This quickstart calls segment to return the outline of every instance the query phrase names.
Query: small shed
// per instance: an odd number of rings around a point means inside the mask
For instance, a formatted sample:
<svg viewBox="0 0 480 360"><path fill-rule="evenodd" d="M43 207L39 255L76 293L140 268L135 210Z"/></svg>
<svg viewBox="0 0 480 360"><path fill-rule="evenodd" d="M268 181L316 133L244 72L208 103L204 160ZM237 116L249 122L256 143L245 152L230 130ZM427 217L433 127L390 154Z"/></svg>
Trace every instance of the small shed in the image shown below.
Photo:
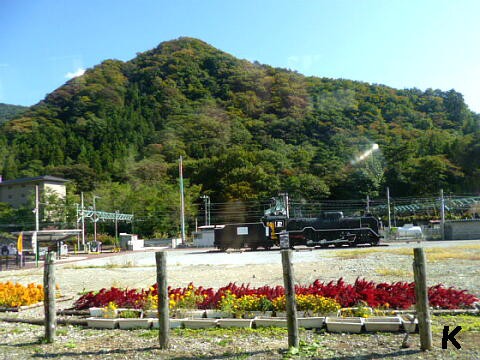
<svg viewBox="0 0 480 360"><path fill-rule="evenodd" d="M475 240L480 239L480 219L466 219L462 220L452 220L445 222L445 240Z"/></svg>
<svg viewBox="0 0 480 360"><path fill-rule="evenodd" d="M193 235L193 242L195 247L214 247L215 234L214 229L215 231L215 226L213 225L204 225L206 226L202 226L198 227L198 231L194 232Z"/></svg>

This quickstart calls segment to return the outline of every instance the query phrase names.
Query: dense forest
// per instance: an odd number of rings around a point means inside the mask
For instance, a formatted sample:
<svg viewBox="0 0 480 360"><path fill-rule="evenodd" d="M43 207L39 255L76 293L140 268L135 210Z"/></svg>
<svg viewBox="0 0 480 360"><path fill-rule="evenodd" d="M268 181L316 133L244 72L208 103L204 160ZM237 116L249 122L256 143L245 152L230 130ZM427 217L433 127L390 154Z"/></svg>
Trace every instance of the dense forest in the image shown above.
<svg viewBox="0 0 480 360"><path fill-rule="evenodd" d="M147 233L171 233L178 224L178 157L184 157L187 212L193 213L202 193L217 202L265 200L281 191L288 191L293 198L310 200L362 198L367 195L377 197L388 185L397 196L419 196L435 194L442 188L448 192L480 192L480 115L469 110L461 94L455 91L402 89L342 79L307 77L296 72L238 59L197 39L182 38L162 43L157 48L138 54L132 61L107 60L52 92L42 101L0 127L0 171L4 179L47 174L71 179L71 193L88 192L100 195L103 209L141 214L143 231ZM361 153L372 153L363 160Z"/></svg>
<svg viewBox="0 0 480 360"><path fill-rule="evenodd" d="M23 112L27 109L27 107L23 106L0 103L0 124L5 122L14 118Z"/></svg>

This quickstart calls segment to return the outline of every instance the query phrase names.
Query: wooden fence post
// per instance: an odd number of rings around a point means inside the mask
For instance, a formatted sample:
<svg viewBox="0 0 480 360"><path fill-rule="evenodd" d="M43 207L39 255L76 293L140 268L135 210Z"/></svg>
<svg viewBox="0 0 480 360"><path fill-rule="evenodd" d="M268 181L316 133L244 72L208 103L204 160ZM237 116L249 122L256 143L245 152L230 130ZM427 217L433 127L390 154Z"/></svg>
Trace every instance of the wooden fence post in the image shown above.
<svg viewBox="0 0 480 360"><path fill-rule="evenodd" d="M428 296L428 291L426 281L426 256L423 248L414 248L414 260L413 265L415 286L416 308L419 325L419 329L421 350L423 351L432 349L432 342L431 323Z"/></svg>
<svg viewBox="0 0 480 360"><path fill-rule="evenodd" d="M55 288L55 261L56 253L52 251L47 253L45 260L44 267L44 303L45 325L45 341L48 343L53 343L55 339L55 334L57 325L56 318Z"/></svg>
<svg viewBox="0 0 480 360"><path fill-rule="evenodd" d="M281 251L284 283L286 300L287 319L288 337L288 344L289 348L294 347L299 348L299 332L298 327L296 306L295 293L294 283L293 278L293 268L291 258L292 250L282 249Z"/></svg>
<svg viewBox="0 0 480 360"><path fill-rule="evenodd" d="M159 344L161 349L166 349L169 345L169 303L167 283L166 260L166 252L161 251L156 253L157 280L158 290L158 309L159 331Z"/></svg>

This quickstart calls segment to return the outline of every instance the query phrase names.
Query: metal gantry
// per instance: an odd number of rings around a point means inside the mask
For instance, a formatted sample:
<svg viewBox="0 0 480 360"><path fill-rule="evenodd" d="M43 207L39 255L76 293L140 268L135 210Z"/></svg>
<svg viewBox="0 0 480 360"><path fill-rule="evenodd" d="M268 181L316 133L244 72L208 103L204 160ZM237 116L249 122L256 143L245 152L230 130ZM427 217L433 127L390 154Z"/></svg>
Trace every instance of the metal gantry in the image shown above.
<svg viewBox="0 0 480 360"><path fill-rule="evenodd" d="M111 212L99 211L91 209L84 209L83 214L84 218L92 219L92 221L97 222L100 220L127 221L132 221L135 215L131 214L126 214L115 212ZM82 218L82 210L78 208L77 213L77 222L80 222Z"/></svg>
<svg viewBox="0 0 480 360"><path fill-rule="evenodd" d="M108 212L91 209L84 209L77 207L77 224L80 223L82 224L82 245L84 249L85 247L84 227L85 219L89 219L91 221L95 224L99 221L115 221L115 236L116 242L118 237L118 221L133 221L135 215L131 214L118 213L118 211L112 212ZM96 241L96 235L95 238Z"/></svg>

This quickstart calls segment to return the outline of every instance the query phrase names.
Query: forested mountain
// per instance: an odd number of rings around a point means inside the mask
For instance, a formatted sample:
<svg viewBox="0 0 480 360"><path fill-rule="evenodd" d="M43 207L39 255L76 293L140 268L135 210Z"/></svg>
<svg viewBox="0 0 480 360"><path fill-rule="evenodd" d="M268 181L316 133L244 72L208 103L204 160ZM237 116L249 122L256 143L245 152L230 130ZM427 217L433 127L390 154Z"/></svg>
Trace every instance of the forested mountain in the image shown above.
<svg viewBox="0 0 480 360"><path fill-rule="evenodd" d="M0 103L0 124L5 122L15 117L20 114L28 108L24 106L23 106Z"/></svg>
<svg viewBox="0 0 480 360"><path fill-rule="evenodd" d="M238 59L196 39L181 38L160 44L157 48L140 54L130 61L107 60L66 83L20 116L4 124L0 130L1 172L5 179L43 174L62 176L75 180L76 191L97 191L107 207L146 212L152 217L177 210L176 182L179 156L184 156L185 174L188 184L187 203L197 201L200 193L209 194L214 201L265 199L281 191L289 191L294 197L314 200L332 198L359 198L366 195L377 196L388 185L397 196L436 194L441 187L446 191L480 192L480 116L469 110L461 94L455 91L406 89L402 90L350 80L309 77L287 70ZM370 148L378 143L378 150L364 160L354 160Z"/></svg>

